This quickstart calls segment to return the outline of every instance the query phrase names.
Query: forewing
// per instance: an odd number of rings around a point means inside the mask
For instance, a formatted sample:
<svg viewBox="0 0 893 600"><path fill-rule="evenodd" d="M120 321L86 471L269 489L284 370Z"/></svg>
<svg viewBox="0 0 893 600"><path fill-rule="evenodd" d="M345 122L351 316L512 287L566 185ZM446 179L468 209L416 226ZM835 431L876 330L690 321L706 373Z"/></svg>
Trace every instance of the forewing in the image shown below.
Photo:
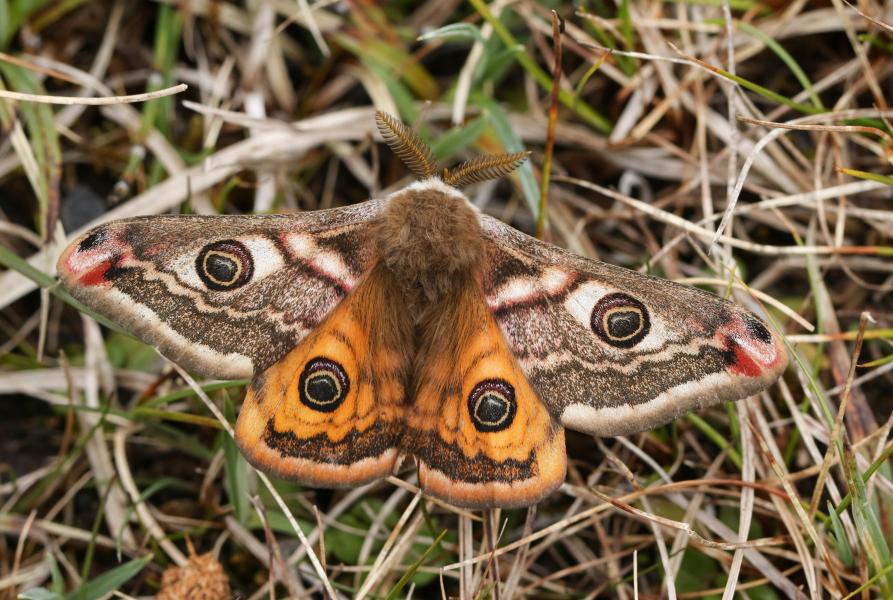
<svg viewBox="0 0 893 600"><path fill-rule="evenodd" d="M200 375L221 378L243 378L267 368L300 342L352 290L371 266L370 223L381 211L381 202L371 201L360 205L324 211L270 216L156 216L117 221L97 227L74 241L60 256L58 270L63 284L78 300L114 320L172 360Z"/></svg>
<svg viewBox="0 0 893 600"><path fill-rule="evenodd" d="M531 238L486 215L481 220L487 242L484 287L488 305L532 388L566 427L601 436L623 435L656 427L692 409L755 394L775 381L786 366L787 357L781 340L753 315L725 300L700 290L584 258Z"/></svg>

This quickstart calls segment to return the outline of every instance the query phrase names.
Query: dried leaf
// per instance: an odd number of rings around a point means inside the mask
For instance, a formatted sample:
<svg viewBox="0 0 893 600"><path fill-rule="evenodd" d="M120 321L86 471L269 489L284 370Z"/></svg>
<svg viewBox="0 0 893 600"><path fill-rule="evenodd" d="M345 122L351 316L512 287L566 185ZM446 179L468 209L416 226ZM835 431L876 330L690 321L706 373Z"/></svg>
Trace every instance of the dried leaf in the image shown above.
<svg viewBox="0 0 893 600"><path fill-rule="evenodd" d="M228 577L224 571L222 566L212 554L206 554L199 556L191 556L184 567L170 567L163 574L161 588L155 598L157 600L170 600L186 598L201 598L207 600L225 600L231 597L231 593Z"/></svg>

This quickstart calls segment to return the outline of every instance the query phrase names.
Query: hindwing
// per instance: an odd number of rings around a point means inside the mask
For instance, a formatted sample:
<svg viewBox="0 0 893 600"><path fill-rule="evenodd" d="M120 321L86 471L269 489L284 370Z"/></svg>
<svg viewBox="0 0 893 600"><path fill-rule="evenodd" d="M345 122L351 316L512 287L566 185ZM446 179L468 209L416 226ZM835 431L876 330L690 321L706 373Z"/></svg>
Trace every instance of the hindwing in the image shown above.
<svg viewBox="0 0 893 600"><path fill-rule="evenodd" d="M418 461L420 487L426 492L449 503L470 507L524 506L534 503L556 488L564 480L566 463L563 429L552 417L529 384L486 305L478 282L470 274L457 288L456 297L430 308L419 328L424 334L416 361L413 400L408 417L403 449Z"/></svg>
<svg viewBox="0 0 893 600"><path fill-rule="evenodd" d="M400 297L386 269L378 267L373 269L343 302L293 350L257 377L251 384L236 425L236 441L249 461L262 470L309 485L332 487L356 485L388 475L393 471L398 455L398 445L404 426L412 322L398 309Z"/></svg>

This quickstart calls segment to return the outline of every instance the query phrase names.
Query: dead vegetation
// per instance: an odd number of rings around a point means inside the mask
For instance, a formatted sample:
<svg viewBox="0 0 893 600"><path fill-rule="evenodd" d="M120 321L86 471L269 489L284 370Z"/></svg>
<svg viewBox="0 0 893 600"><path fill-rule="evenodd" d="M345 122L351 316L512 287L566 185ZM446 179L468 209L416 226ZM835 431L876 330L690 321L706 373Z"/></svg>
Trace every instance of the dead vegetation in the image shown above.
<svg viewBox="0 0 893 600"><path fill-rule="evenodd" d="M255 2L11 1L0 4L0 85L9 92L69 98L67 107L3 93L0 103L0 351L0 597L42 598L130 597L157 594L167 569L214 557L240 597L654 598L893 598L893 500L890 466L893 395L893 217L888 92L893 82L893 12L875 0L730 0L557 2L456 0L397 3L261 0ZM568 435L569 476L561 490L530 511L463 512L417 496L410 465L396 478L357 490L332 492L267 481L246 467L227 434L245 382L196 384L148 348L74 310L53 280L54 259L66 241L93 224L126 216L172 212L225 213L308 210L352 203L409 181L397 161L375 141L375 109L402 116L449 165L483 152L534 151L515 179L469 189L477 206L531 233L546 205L551 240L576 252L727 294L768 317L789 341L793 364L770 392L635 437L599 440ZM90 103L86 99L152 92L182 83L189 90L145 103ZM550 7L565 19L560 49L555 42ZM559 49L562 77L557 87L552 73ZM544 163L552 181L542 187Z"/></svg>

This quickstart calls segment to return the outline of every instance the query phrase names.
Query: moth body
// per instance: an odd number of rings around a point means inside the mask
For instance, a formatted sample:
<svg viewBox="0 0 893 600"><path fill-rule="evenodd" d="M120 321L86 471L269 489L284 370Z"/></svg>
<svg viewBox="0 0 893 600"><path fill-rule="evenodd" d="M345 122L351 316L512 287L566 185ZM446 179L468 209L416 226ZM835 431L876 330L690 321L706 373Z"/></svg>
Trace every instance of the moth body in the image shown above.
<svg viewBox="0 0 893 600"><path fill-rule="evenodd" d="M436 178L431 178L411 185L392 194L386 199L387 205L374 231L375 243L380 260L394 276L399 286L406 293L409 310L426 304L435 303L455 296L456 291L462 287L464 279L479 272L483 249L482 236L478 213L462 193Z"/></svg>
<svg viewBox="0 0 893 600"><path fill-rule="evenodd" d="M57 261L62 281L76 299L111 317L171 359L202 376L228 379L252 377L235 429L236 440L248 460L260 469L310 485L330 488L357 485L393 474L405 456L417 465L419 486L429 495L466 507L528 506L560 486L565 476L564 427L600 436L622 435L653 428L695 408L746 397L766 389L783 371L788 360L781 338L745 309L707 292L579 256L526 235L476 210L457 186L506 174L527 157L525 153L479 157L435 178L432 154L414 133L392 118L379 115L379 128L421 180L386 197L336 209L275 216L158 216L121 220L96 227L73 241Z"/></svg>

